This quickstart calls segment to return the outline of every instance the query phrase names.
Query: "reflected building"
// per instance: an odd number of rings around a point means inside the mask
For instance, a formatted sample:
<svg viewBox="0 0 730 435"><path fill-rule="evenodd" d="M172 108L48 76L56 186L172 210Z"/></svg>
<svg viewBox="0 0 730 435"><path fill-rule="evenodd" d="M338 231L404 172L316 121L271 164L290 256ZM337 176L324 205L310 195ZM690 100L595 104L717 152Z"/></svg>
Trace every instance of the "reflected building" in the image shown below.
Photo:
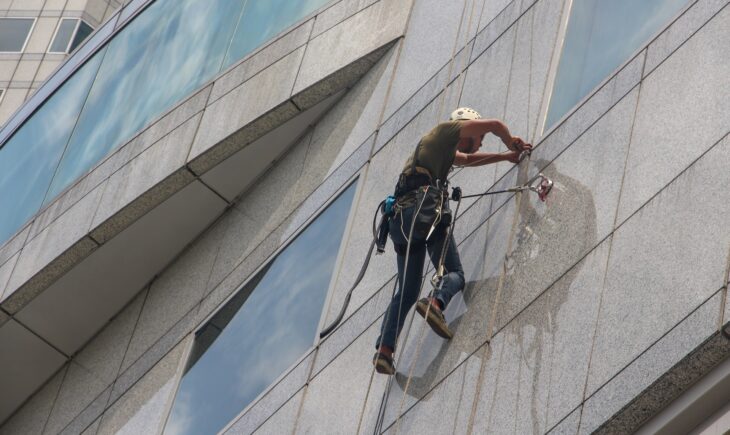
<svg viewBox="0 0 730 435"><path fill-rule="evenodd" d="M150 0L112 1L0 0L0 169L0 434L477 433L714 433L725 428L730 377L730 307L728 288L730 144L727 131L730 9L725 1L699 0L523 0L440 2L433 0ZM555 183L545 203L530 191L467 198L460 203L456 235L467 284L444 311L455 337L445 342L410 312L396 349L396 376L379 376L372 367L373 345L395 284L395 257L391 245L362 272L379 203L389 194L416 141L458 106L506 121L513 133L534 144L534 152L520 163L454 169L449 181L468 195L522 185L542 172ZM319 334L348 303L342 322L325 338ZM481 150L501 153L501 143L488 135ZM429 292L430 269L424 276L423 296Z"/></svg>

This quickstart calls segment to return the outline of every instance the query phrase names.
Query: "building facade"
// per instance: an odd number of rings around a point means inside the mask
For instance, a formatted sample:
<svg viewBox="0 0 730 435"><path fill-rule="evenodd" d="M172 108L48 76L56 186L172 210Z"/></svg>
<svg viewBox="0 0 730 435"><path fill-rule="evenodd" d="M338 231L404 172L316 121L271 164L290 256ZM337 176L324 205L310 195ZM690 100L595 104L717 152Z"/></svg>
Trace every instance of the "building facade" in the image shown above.
<svg viewBox="0 0 730 435"><path fill-rule="evenodd" d="M730 325L729 132L730 14L727 0L600 1L596 0L259 0L132 0L108 16L1 128L0 144L0 434L215 433L725 433L730 416ZM534 144L534 152L521 162L452 170L449 181L469 195L521 185L543 172L555 185L545 203L529 192L462 199L454 229L468 283L444 312L456 336L445 342L410 312L397 346L395 377L375 374L371 360L384 311L394 292L396 268L392 245L371 260L337 328L325 338L318 333L337 316L367 257L377 205L389 194L420 137L462 105L506 122L512 133ZM499 139L486 137L482 151L504 151ZM430 291L428 269L422 293Z"/></svg>
<svg viewBox="0 0 730 435"><path fill-rule="evenodd" d="M121 5L121 1L109 0L4 0L0 5L0 49L0 125L2 125L88 35L109 17Z"/></svg>

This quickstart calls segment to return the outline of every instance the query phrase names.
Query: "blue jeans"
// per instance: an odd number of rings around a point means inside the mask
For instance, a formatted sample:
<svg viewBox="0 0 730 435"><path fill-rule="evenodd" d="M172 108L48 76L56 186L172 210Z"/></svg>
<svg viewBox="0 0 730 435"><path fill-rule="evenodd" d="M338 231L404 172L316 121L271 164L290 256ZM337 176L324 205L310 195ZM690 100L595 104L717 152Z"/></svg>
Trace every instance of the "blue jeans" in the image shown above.
<svg viewBox="0 0 730 435"><path fill-rule="evenodd" d="M381 333L376 342L376 349L382 344L395 350L396 341L402 329L407 313L417 300L420 290L426 251L434 267L438 267L439 259L447 234L447 229L443 227L437 228L428 241L414 239L411 245L406 270L406 260L407 238L412 220L415 207L408 207L390 220L389 232L397 254L398 280L398 290L395 294L386 312L381 328ZM465 282L463 270L454 240L452 236L445 253L444 261L445 273L441 288L434 295L445 309L452 297L464 288ZM407 276L403 277L404 271Z"/></svg>

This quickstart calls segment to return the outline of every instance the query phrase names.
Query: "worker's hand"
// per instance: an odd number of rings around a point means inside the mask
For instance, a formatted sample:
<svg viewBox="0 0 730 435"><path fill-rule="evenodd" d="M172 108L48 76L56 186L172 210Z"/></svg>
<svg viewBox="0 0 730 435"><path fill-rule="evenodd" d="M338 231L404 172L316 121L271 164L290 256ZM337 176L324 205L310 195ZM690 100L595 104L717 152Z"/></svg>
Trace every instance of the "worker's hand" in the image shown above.
<svg viewBox="0 0 730 435"><path fill-rule="evenodd" d="M511 151L503 154L506 160L511 162L517 164L520 162L520 157L522 153L521 151Z"/></svg>
<svg viewBox="0 0 730 435"><path fill-rule="evenodd" d="M532 149L532 145L528 143L525 143L523 139L519 137L515 136L511 139L510 149L514 151L521 151L530 150Z"/></svg>

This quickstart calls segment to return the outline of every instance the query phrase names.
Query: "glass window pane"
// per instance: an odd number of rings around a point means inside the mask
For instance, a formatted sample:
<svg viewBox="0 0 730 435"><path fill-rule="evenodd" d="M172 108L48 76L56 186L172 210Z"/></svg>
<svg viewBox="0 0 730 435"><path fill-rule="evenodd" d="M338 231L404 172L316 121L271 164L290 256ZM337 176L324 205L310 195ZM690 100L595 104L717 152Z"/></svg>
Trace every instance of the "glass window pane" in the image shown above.
<svg viewBox="0 0 730 435"><path fill-rule="evenodd" d="M49 50L49 52L66 52L74 30L78 22L78 19L63 19L60 23L57 32Z"/></svg>
<svg viewBox="0 0 730 435"><path fill-rule="evenodd" d="M617 68L687 4L688 0L614 0L610 1L594 0L574 0L546 122L548 128L571 109L609 74Z"/></svg>
<svg viewBox="0 0 730 435"><path fill-rule="evenodd" d="M164 434L192 434L215 433L221 429L307 351L313 344L355 190L354 183L344 192L286 248L248 283L198 332Z"/></svg>
<svg viewBox="0 0 730 435"><path fill-rule="evenodd" d="M330 1L332 0L307 0L303 1L281 0L247 0L243 14L230 48L224 67L234 63L286 28Z"/></svg>
<svg viewBox="0 0 730 435"><path fill-rule="evenodd" d="M71 45L67 51L71 52L93 32L93 28L83 21L80 22L79 27Z"/></svg>
<svg viewBox="0 0 730 435"><path fill-rule="evenodd" d="M4 242L26 223L39 209L52 177L98 68L103 54L103 50L81 67L5 144L0 150L0 245Z"/></svg>
<svg viewBox="0 0 730 435"><path fill-rule="evenodd" d="M30 31L35 20L31 18L25 18L21 19L17 18L0 18L0 52L18 52L22 51Z"/></svg>
<svg viewBox="0 0 730 435"><path fill-rule="evenodd" d="M85 173L103 157L142 128L166 109L210 79L219 71L227 47L242 8L242 0L158 0L140 14L111 41L105 58L53 183L50 199L74 180Z"/></svg>

